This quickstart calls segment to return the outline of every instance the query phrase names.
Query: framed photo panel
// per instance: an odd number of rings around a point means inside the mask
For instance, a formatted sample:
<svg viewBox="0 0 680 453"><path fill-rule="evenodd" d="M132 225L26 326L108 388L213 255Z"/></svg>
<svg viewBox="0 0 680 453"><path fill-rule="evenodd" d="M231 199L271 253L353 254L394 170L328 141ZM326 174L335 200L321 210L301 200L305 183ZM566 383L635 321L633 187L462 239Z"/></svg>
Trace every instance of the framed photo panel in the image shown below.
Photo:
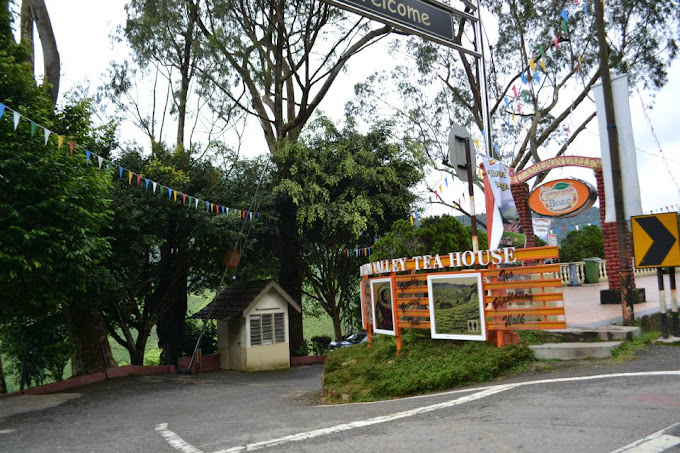
<svg viewBox="0 0 680 453"><path fill-rule="evenodd" d="M467 273L465 274L429 275L427 278L431 327L431 337L437 339L469 340L486 341L486 330L483 301L482 278L481 273Z"/></svg>
<svg viewBox="0 0 680 453"><path fill-rule="evenodd" d="M373 329L375 333L391 335L395 335L395 319L392 302L392 284L390 278L384 278L371 280L371 290Z"/></svg>

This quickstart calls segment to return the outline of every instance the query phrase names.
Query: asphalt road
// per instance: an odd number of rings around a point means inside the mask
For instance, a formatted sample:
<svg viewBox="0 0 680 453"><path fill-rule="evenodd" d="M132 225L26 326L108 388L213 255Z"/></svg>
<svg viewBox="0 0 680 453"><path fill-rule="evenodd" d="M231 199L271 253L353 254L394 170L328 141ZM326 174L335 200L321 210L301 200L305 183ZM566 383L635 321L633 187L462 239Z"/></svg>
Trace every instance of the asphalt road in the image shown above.
<svg viewBox="0 0 680 453"><path fill-rule="evenodd" d="M549 372L537 372L454 391L377 403L328 406L319 405L321 366L305 366L282 371L253 373L218 372L195 376L130 377L110 380L68 393L59 405L40 409L24 396L0 399L0 452L235 452L239 451L312 452L394 451L399 452L515 452L612 452L680 421L680 346L653 346L636 360L621 364L594 362ZM666 432L680 437L680 425ZM680 447L671 447L655 451L680 451ZM677 437L665 435L671 443ZM53 405L60 396L51 396Z"/></svg>

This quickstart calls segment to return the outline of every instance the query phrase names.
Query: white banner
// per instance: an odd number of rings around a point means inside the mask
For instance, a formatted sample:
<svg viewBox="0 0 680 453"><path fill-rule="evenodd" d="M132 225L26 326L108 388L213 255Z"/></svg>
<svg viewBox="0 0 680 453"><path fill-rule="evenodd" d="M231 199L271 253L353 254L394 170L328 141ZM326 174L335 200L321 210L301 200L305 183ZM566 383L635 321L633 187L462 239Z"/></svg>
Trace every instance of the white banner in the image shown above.
<svg viewBox="0 0 680 453"><path fill-rule="evenodd" d="M510 180L508 172L508 167L501 162L486 155L480 155L486 176L484 183L487 214L487 232L489 245L489 249L497 249L501 243L504 231L521 233L521 229L518 217L518 214L511 191Z"/></svg>
<svg viewBox="0 0 680 453"><path fill-rule="evenodd" d="M641 202L634 139L630 114L628 86L627 76L612 77L612 91L615 115L615 122L618 133L621 178L623 182L624 214L625 219L642 214ZM608 130L605 113L603 89L601 83L593 87L592 92L595 100L600 139L600 143L604 184L606 203L605 222L616 222L613 180L609 149Z"/></svg>
<svg viewBox="0 0 680 453"><path fill-rule="evenodd" d="M545 218L534 218L532 219L534 234L548 244L548 239L549 231L551 223L551 219Z"/></svg>

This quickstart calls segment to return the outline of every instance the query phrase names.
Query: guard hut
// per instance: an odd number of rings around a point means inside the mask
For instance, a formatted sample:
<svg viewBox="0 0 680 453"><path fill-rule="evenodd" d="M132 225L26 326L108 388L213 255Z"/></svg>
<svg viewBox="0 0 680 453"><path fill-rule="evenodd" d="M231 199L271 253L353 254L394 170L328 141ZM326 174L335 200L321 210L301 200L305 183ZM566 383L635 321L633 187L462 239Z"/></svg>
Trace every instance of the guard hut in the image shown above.
<svg viewBox="0 0 680 453"><path fill-rule="evenodd" d="M224 290L211 303L195 314L192 318L217 320L217 348L220 358L220 369L251 371L290 368L289 336L289 318L288 313L290 308L300 312L300 306L273 280L237 282Z"/></svg>

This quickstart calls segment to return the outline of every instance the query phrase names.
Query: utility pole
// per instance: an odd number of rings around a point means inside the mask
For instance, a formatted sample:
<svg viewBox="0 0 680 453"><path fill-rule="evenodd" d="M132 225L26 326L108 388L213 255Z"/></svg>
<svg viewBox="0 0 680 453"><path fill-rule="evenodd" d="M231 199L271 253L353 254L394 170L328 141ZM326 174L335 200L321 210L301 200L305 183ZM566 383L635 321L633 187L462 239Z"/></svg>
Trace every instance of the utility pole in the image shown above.
<svg viewBox="0 0 680 453"><path fill-rule="evenodd" d="M599 48L600 71L602 80L603 96L607 129L614 195L614 202L616 214L617 237L619 256L619 270L621 293L622 314L624 325L633 325L634 321L633 296L633 274L629 249L627 245L628 234L624 208L623 186L617 127L614 109L611 80L608 63L608 51L604 19L604 9L602 0L595 0L594 4L595 18Z"/></svg>

